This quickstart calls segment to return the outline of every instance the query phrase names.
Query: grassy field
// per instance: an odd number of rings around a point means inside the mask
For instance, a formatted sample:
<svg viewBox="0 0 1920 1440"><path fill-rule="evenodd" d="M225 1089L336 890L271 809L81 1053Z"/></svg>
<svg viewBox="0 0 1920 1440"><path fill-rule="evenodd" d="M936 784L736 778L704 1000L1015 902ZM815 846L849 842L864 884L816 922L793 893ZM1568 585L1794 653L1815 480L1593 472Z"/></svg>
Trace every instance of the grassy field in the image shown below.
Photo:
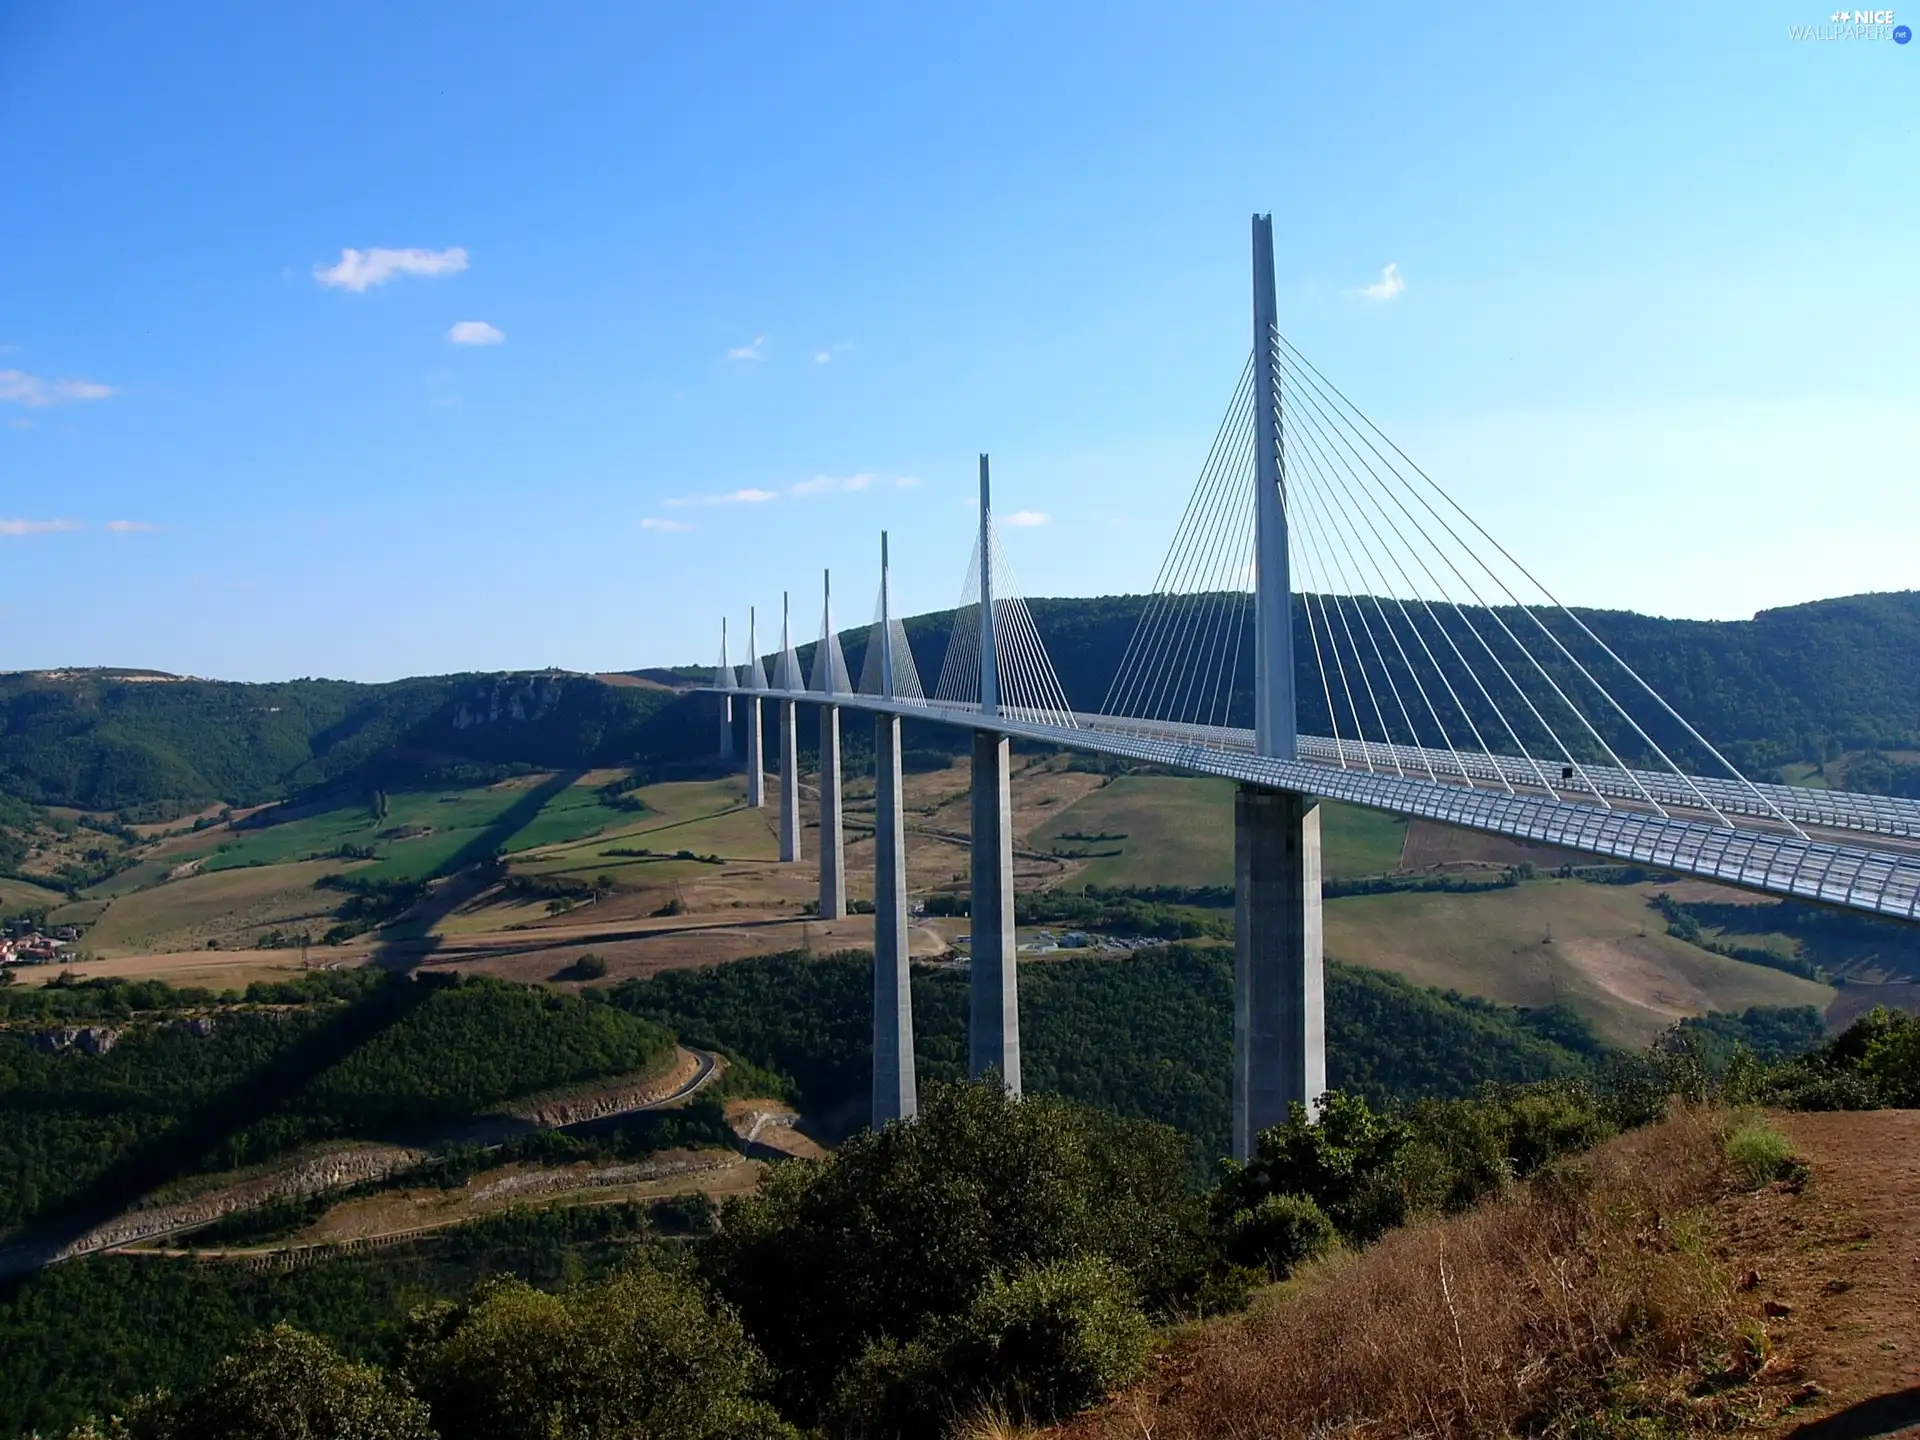
<svg viewBox="0 0 1920 1440"><path fill-rule="evenodd" d="M365 873L377 879L412 880L498 850L510 853L573 839L641 819L640 814L608 805L598 791L612 773L576 777L537 775L477 788L390 793L386 818L375 819L366 803L344 804L279 823L212 831L168 847L168 853L105 882L92 893L103 896L124 895L153 884L191 862L206 873L332 856L344 846L372 847L376 862Z"/></svg>
<svg viewBox="0 0 1920 1440"><path fill-rule="evenodd" d="M744 780L731 777L723 780L663 783L638 791L648 808L644 815L621 811L620 822L597 835L561 838L531 847L517 857L514 868L534 875L593 877L603 873L624 879L623 872L650 883L697 871L697 862L664 859L684 850L697 855L716 854L729 861L772 861L778 858L778 846L768 819L775 811L754 812L746 807ZM654 856L614 855L613 850L642 850L657 852Z"/></svg>
<svg viewBox="0 0 1920 1440"><path fill-rule="evenodd" d="M1125 775L1079 799L1035 829L1031 843L1064 851L1121 851L1120 855L1090 860L1078 881L1098 885L1223 885L1233 883L1233 783L1225 780ZM1382 874L1399 869L1405 823L1393 816L1327 801L1322 806L1323 872L1328 877ZM1122 835L1118 840L1083 841L1064 838L1073 835Z"/></svg>
<svg viewBox="0 0 1920 1440"><path fill-rule="evenodd" d="M46 888L21 879L8 877L0 879L0 918L10 917L27 910L46 909L58 909L67 903L67 896L62 892Z"/></svg>
<svg viewBox="0 0 1920 1440"><path fill-rule="evenodd" d="M1828 986L1711 953L1666 934L1664 920L1645 903L1653 887L1603 886L1576 881L1544 880L1477 894L1402 893L1331 900L1326 904L1326 950L1334 958L1391 971L1417 983L1532 1007L1565 1002L1592 1022L1603 1038L1618 1044L1641 1045L1685 1015L1740 1010L1753 1005L1828 1005L1835 992Z"/></svg>
<svg viewBox="0 0 1920 1440"><path fill-rule="evenodd" d="M276 928L305 928L317 936L331 922L324 917L343 898L336 892L317 890L313 884L321 875L359 868L339 861L304 861L195 874L117 899L104 910L85 935L84 949L107 958L135 953L200 949L212 938L224 946L251 944L261 932Z"/></svg>

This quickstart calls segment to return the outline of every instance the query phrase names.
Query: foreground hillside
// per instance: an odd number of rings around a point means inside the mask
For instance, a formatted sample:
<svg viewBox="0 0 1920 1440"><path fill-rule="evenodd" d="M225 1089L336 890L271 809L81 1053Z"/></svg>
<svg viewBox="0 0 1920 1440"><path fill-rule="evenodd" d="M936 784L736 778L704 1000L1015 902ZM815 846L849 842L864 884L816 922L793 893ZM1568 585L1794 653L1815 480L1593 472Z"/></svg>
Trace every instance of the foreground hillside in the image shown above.
<svg viewBox="0 0 1920 1440"><path fill-rule="evenodd" d="M1013 1101L995 1085L925 1084L916 1121L856 1132L817 1161L778 1164L723 1203L582 1204L451 1228L427 1251L285 1255L294 1270L265 1285L251 1271L272 1249L233 1249L232 1227L196 1259L107 1257L53 1268L0 1298L0 1419L59 1431L89 1404L113 1404L134 1440L253 1440L268 1433L324 1440L595 1440L623 1434L669 1440L880 1440L994 1434L1082 1415L1080 1434L1704 1435L1751 1431L1827 1409L1844 1435L1872 1417L1905 1424L1913 1361L1901 1325L1916 1301L1914 1112L1849 1113L1920 1101L1920 1021L1880 1011L1820 1050L1766 1066L1736 1054L1717 1067L1681 1039L1590 1074L1381 1109L1338 1091L1260 1135L1254 1158L1196 1186L1179 1133L1040 1092ZM490 1257L522 1273L471 1283ZM487 1156L447 1156L456 1179Z"/></svg>
<svg viewBox="0 0 1920 1440"><path fill-rule="evenodd" d="M1920 1360L1911 1347L1920 1300L1920 1110L1774 1116L1791 1159L1755 1160L1770 1125L1697 1111L1610 1143L1580 1164L1466 1215L1407 1228L1365 1252L1312 1265L1250 1313L1196 1328L1173 1340L1148 1383L1056 1433L1064 1440L1183 1439L1226 1435L1757 1434L1824 1421L1808 1434L1864 1436L1902 1432L1920 1420Z"/></svg>

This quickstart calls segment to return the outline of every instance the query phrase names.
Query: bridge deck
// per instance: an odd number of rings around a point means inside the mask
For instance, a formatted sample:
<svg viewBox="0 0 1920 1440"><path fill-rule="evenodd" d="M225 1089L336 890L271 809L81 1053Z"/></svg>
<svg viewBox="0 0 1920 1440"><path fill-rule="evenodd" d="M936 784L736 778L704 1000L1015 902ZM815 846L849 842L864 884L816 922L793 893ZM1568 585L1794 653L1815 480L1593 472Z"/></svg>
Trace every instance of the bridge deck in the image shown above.
<svg viewBox="0 0 1920 1440"><path fill-rule="evenodd" d="M735 696L832 704L971 729L985 729L1062 748L1122 757L1273 788L1313 794L1386 811L1655 867L1783 897L1820 902L1878 916L1920 921L1920 853L1903 853L1902 841L1920 840L1920 804L1890 798L1762 786L1759 798L1736 781L1697 779L1698 790L1724 812L1760 821L1754 829L1653 812L1646 796L1668 809L1704 810L1701 794L1672 775L1581 766L1591 791L1572 781L1542 786L1542 776L1525 759L1463 756L1466 776L1452 752L1345 742L1344 756L1331 738L1302 737L1300 760L1284 761L1254 755L1250 732L1091 715L1009 710L983 716L976 705L815 691L698 687ZM1769 812L1774 807L1796 823L1887 837L1889 850L1797 836L1780 827Z"/></svg>

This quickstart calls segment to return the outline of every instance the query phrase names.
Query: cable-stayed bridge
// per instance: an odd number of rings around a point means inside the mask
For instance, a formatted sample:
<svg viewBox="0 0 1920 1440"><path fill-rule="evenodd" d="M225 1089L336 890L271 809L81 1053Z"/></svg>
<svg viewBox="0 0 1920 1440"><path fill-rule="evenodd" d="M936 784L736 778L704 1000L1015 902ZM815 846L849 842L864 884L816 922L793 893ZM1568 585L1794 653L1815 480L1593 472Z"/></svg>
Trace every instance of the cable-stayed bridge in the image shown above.
<svg viewBox="0 0 1920 1440"><path fill-rule="evenodd" d="M1007 741L1016 738L1236 780L1235 1151L1325 1088L1318 798L1328 798L1880 916L1920 921L1920 801L1753 783L1604 640L1389 439L1277 329L1270 219L1254 217L1253 345L1137 628L1096 711L1071 704L997 535L987 457L980 459L979 527L938 675L929 693L892 600L884 535L879 593L858 680L850 676L827 590L811 674L805 674L784 612L780 648L762 659L751 610L747 663L728 664L725 630L712 689L721 697L721 753L732 755L736 701L745 706L749 803L765 804L762 704L781 706L781 858L800 860L796 705L821 706L821 915L846 914L838 730L843 708L875 716L877 777L874 1124L915 1113L899 728L907 718L973 731L971 1070L1020 1088Z"/></svg>

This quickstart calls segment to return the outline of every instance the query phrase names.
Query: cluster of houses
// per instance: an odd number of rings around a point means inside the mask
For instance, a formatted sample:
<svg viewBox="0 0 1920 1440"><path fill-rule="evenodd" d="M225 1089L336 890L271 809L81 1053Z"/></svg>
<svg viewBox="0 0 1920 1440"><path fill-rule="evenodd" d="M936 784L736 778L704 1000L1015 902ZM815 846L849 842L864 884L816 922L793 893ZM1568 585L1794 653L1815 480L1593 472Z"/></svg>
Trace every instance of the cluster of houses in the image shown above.
<svg viewBox="0 0 1920 1440"><path fill-rule="evenodd" d="M73 926L56 927L45 933L33 921L16 919L5 924L4 934L0 934L0 966L20 964L45 964L70 958L72 950L81 933Z"/></svg>

